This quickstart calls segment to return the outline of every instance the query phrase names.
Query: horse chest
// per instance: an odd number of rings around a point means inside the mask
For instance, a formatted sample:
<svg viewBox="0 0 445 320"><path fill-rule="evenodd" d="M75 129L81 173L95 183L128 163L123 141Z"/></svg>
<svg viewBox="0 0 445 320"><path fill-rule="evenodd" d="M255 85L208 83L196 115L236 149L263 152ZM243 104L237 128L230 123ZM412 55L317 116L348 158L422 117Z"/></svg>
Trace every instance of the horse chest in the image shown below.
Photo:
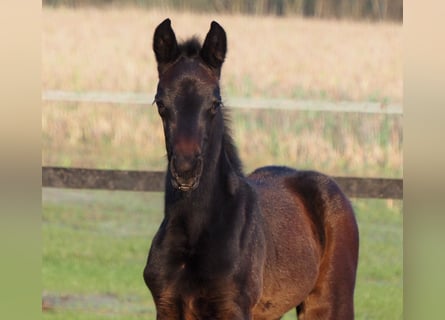
<svg viewBox="0 0 445 320"><path fill-rule="evenodd" d="M151 282L156 283L152 286L158 288L173 287L179 290L181 286L189 288L195 286L201 288L207 284L211 284L221 279L225 279L234 273L235 266L233 257L236 256L236 251L231 241L225 241L223 236L214 232L207 232L192 240L182 228L174 225L164 225L159 231L153 242L146 270L147 276Z"/></svg>
<svg viewBox="0 0 445 320"><path fill-rule="evenodd" d="M253 241L250 237L255 223L246 224L246 214L227 200L223 205L200 211L194 206L173 206L166 208L166 217L153 241L145 274L146 282L152 293L159 312L166 315L165 319L238 319L243 310L248 310L259 297L261 282L257 279L260 275L260 263L254 263L264 255L260 254L255 250L257 244L261 247L260 253L264 250L261 241Z"/></svg>
<svg viewBox="0 0 445 320"><path fill-rule="evenodd" d="M149 259L147 276L150 280L147 283L151 289L161 313L165 313L168 319L184 319L191 320L207 318L218 319L228 319L220 317L226 313L226 310L233 310L236 306L235 302L239 294L239 289L234 279L235 275L233 262L228 263L217 251L208 251L200 252L198 247L189 247L186 243L174 248L165 248L161 246L152 248L152 259ZM207 243L206 249L213 248L211 244Z"/></svg>

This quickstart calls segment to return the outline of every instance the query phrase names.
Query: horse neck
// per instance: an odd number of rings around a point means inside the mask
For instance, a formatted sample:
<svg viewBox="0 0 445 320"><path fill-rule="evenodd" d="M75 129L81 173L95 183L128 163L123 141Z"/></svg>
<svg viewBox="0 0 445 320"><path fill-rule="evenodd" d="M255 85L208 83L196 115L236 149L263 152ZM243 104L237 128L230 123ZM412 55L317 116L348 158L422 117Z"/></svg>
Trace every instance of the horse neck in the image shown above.
<svg viewBox="0 0 445 320"><path fill-rule="evenodd" d="M178 218L185 226L187 234L198 236L205 229L209 230L212 224L223 219L222 215L226 212L225 207L230 205L238 190L242 176L239 160L236 149L233 144L231 139L228 135L224 135L219 151L208 159L204 164L204 168L199 185L196 189L190 192L183 192L173 188L169 181L166 192L166 214L171 216L173 219Z"/></svg>
<svg viewBox="0 0 445 320"><path fill-rule="evenodd" d="M233 143L232 139L225 128L225 131L222 137L219 147L209 158L206 164L204 164L204 170L200 185L200 191L205 193L197 193L196 196L200 198L205 198L205 194L211 194L215 197L221 198L230 198L234 196L236 192L234 184L236 184L243 176L241 167L241 163L239 159L237 150Z"/></svg>

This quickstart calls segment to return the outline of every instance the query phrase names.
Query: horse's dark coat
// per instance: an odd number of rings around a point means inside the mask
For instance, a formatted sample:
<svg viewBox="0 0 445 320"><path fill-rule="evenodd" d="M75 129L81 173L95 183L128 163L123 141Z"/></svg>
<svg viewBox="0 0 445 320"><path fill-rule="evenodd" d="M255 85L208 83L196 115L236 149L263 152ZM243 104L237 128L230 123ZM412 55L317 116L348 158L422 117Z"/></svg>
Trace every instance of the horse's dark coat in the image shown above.
<svg viewBox="0 0 445 320"><path fill-rule="evenodd" d="M358 231L352 208L338 186L328 177L317 172L299 171L285 167L265 167L258 169L247 177L243 174L240 161L227 126L219 90L219 79L227 48L225 31L214 21L202 47L196 38L179 45L168 18L155 29L153 47L158 65L159 81L156 102L163 122L168 163L166 182L164 219L152 243L144 273L144 279L152 294L156 305L157 319L225 319L229 320L240 319L271 320L279 318L286 312L296 306L299 319L354 319L353 297L358 255Z"/></svg>

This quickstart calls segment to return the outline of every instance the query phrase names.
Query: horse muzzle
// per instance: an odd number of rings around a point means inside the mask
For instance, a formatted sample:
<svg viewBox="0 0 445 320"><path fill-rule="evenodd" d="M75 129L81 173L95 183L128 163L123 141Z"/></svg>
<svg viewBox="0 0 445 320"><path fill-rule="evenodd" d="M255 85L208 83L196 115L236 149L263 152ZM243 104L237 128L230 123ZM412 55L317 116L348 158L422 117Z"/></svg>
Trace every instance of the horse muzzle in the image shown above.
<svg viewBox="0 0 445 320"><path fill-rule="evenodd" d="M203 161L201 155L195 156L190 156L174 155L170 162L170 170L172 177L171 181L173 186L178 189L185 192L194 190L198 187L203 168Z"/></svg>

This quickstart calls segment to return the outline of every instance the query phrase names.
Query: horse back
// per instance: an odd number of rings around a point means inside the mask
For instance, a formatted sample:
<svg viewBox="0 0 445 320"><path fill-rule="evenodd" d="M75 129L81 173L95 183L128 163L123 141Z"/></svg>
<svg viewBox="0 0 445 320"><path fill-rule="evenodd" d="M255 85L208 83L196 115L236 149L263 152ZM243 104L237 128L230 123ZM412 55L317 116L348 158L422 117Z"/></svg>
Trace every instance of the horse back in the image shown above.
<svg viewBox="0 0 445 320"><path fill-rule="evenodd" d="M303 224L306 222L310 222L312 233L323 250L326 244L326 228L331 224L345 223L349 221L348 226L353 235L356 224L354 212L349 201L340 188L333 179L326 175L315 171L300 171L288 167L272 166L268 166L257 169L248 176L248 180L254 187L259 195L260 206L264 216L268 223L274 220L286 219L295 220ZM291 206L290 210L284 210L286 206Z"/></svg>

